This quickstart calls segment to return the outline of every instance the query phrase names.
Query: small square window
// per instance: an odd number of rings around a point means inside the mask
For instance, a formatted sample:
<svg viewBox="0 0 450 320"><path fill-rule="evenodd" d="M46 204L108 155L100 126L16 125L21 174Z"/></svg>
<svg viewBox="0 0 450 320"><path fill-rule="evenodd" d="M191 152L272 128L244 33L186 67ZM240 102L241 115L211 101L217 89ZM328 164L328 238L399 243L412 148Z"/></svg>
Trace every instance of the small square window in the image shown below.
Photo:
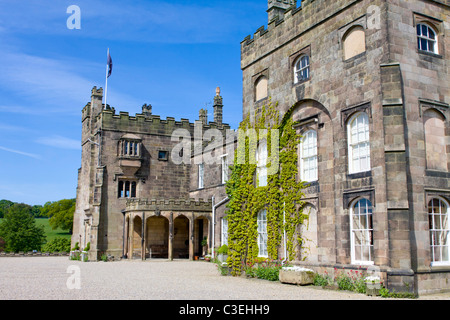
<svg viewBox="0 0 450 320"><path fill-rule="evenodd" d="M159 152L158 150L158 160L162 160L167 161L168 159L168 151L164 151L160 150Z"/></svg>

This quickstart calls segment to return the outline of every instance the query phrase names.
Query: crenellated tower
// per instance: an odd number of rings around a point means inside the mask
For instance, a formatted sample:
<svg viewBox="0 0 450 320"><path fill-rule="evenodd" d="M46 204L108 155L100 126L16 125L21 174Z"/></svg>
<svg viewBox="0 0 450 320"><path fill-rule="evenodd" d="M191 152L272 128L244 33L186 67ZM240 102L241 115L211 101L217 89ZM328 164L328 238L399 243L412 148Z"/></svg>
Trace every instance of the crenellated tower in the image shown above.
<svg viewBox="0 0 450 320"><path fill-rule="evenodd" d="M283 18L285 11L290 8L294 6L296 6L296 0L268 0L268 18L269 22L276 18L280 19Z"/></svg>

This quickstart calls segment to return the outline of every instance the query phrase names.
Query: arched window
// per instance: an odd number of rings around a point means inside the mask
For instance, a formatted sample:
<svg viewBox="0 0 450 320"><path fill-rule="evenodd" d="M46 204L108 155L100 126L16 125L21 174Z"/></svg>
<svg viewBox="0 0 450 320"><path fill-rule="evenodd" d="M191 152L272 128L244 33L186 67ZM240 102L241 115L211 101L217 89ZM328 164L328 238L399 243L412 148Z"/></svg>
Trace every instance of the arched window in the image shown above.
<svg viewBox="0 0 450 320"><path fill-rule="evenodd" d="M363 26L355 26L350 29L344 37L343 41L344 57L344 61L351 58L366 51L365 38L365 32Z"/></svg>
<svg viewBox="0 0 450 320"><path fill-rule="evenodd" d="M267 214L266 210L263 210L258 213L257 218L257 222L258 242L258 246L259 252L258 256L262 257L266 257L268 256L267 245Z"/></svg>
<svg viewBox="0 0 450 320"><path fill-rule="evenodd" d="M313 130L308 130L303 136L300 146L300 174L301 180L309 182L312 181L316 181L318 178L318 168L317 161L318 163L317 152L317 133Z"/></svg>
<svg viewBox="0 0 450 320"><path fill-rule="evenodd" d="M268 80L265 76L261 76L256 82L255 87L255 100L257 101L266 98L268 95Z"/></svg>
<svg viewBox="0 0 450 320"><path fill-rule="evenodd" d="M294 65L294 83L298 83L303 81L309 79L310 75L310 67L309 56L307 55L302 55L301 57L297 59Z"/></svg>
<svg viewBox="0 0 450 320"><path fill-rule="evenodd" d="M445 129L445 120L441 113L433 109L429 109L424 112L423 119L424 123L425 143L427 169L443 171L447 171L447 147Z"/></svg>
<svg viewBox="0 0 450 320"><path fill-rule="evenodd" d="M433 198L428 205L429 221L430 237L431 253L432 265L446 265L450 264L449 253L449 221L449 207L448 202L440 198Z"/></svg>
<svg viewBox="0 0 450 320"><path fill-rule="evenodd" d="M425 51L433 53L438 54L437 35L435 31L429 26L425 24L421 23L422 24L417 24L416 28L417 34L418 46L419 50Z"/></svg>
<svg viewBox="0 0 450 320"><path fill-rule="evenodd" d="M268 155L267 150L267 142L264 140L259 143L256 154L257 170L256 168L257 178L257 185L258 187L267 186L267 159Z"/></svg>
<svg viewBox="0 0 450 320"><path fill-rule="evenodd" d="M348 138L349 173L355 173L362 172L370 170L370 151L369 128L369 119L367 113L363 112L359 112L349 119L347 126Z"/></svg>
<svg viewBox="0 0 450 320"><path fill-rule="evenodd" d="M372 205L370 201L366 199L360 199L353 204L350 208L350 220L351 242L351 257L352 263L363 264L373 264L373 234L372 211Z"/></svg>

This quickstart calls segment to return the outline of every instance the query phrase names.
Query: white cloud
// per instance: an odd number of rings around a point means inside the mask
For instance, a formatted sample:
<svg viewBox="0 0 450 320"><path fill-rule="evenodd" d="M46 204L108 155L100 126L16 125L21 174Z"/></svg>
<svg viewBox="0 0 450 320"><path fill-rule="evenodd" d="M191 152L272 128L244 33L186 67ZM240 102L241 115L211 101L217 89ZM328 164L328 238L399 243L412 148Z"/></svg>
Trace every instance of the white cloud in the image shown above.
<svg viewBox="0 0 450 320"><path fill-rule="evenodd" d="M57 135L53 135L55 136L46 137L42 137L37 139L36 142L40 144L47 145L53 147L67 149L77 150L81 150L81 144L80 140L78 140L72 139Z"/></svg>
<svg viewBox="0 0 450 320"><path fill-rule="evenodd" d="M42 158L38 155L21 151L19 150L12 149L0 146L0 150L7 151L7 152L14 153L29 157L37 159L41 159Z"/></svg>

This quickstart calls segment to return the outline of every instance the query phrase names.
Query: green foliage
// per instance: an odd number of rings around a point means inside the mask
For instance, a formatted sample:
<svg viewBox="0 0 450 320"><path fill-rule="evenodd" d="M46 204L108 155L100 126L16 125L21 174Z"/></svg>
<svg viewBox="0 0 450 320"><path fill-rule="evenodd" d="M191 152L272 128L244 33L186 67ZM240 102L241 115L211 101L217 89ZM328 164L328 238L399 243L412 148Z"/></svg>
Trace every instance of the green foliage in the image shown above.
<svg viewBox="0 0 450 320"><path fill-rule="evenodd" d="M30 211L30 206L25 204L18 204L16 203L9 207L0 225L0 236L5 242L5 251L16 252L22 251L26 252L34 250L40 250L45 241L45 236L43 228L36 226L35 220Z"/></svg>
<svg viewBox="0 0 450 320"><path fill-rule="evenodd" d="M337 283L339 290L344 290L353 291L361 293L366 293L366 287L364 279L364 273L361 271L356 271L350 270L350 273L343 272L339 272L335 277L335 282Z"/></svg>
<svg viewBox="0 0 450 320"><path fill-rule="evenodd" d="M234 164L231 168L231 175L226 184L226 191L230 200L227 205L228 229L228 263L232 270L232 275L240 275L247 263L253 264L258 257L257 230L257 215L262 209L266 209L267 215L267 249L270 259L278 259L278 248L281 243L283 231L286 231L287 249L290 261L295 259L296 249L301 247L302 241L301 236L297 232L299 226L308 216L303 213L302 193L303 183L297 180L298 173L297 160L298 162L297 148L300 136L296 134L290 114L281 123L276 103L275 106L270 100L268 106L263 106L260 116L253 124L248 117L241 122L239 130L248 134L239 136L238 149L235 155ZM267 186L258 187L258 177L256 173L255 155L257 148L258 140L267 140L268 159L267 167L276 169L268 173ZM278 130L279 135L277 141L272 141L272 130ZM263 130L267 130L267 135L258 136Z"/></svg>
<svg viewBox="0 0 450 320"><path fill-rule="evenodd" d="M218 254L222 254L226 255L228 252L228 246L225 244L223 245L219 248L217 252Z"/></svg>
<svg viewBox="0 0 450 320"><path fill-rule="evenodd" d="M255 265L248 265L243 269L248 277L252 277L272 281L279 281L279 272L282 268L282 264L277 261L263 261L265 262L260 262Z"/></svg>
<svg viewBox="0 0 450 320"><path fill-rule="evenodd" d="M3 218L9 207L11 207L14 203L14 202L4 199L2 200L0 200L0 218Z"/></svg>
<svg viewBox="0 0 450 320"><path fill-rule="evenodd" d="M89 251L90 249L90 243L89 241L84 249L84 251Z"/></svg>
<svg viewBox="0 0 450 320"><path fill-rule="evenodd" d="M395 292L395 290L389 291L389 289L388 289L383 286L380 289L380 296L384 298L402 298L413 299L418 297L413 293L407 292Z"/></svg>
<svg viewBox="0 0 450 320"><path fill-rule="evenodd" d="M77 241L72 249L74 251L80 250L79 244Z"/></svg>
<svg viewBox="0 0 450 320"><path fill-rule="evenodd" d="M323 287L328 286L333 284L333 281L330 276L326 273L324 274L326 275L322 275L318 273L315 273L313 281L313 285Z"/></svg>
<svg viewBox="0 0 450 320"><path fill-rule="evenodd" d="M70 245L71 243L70 239L61 237L59 238L55 238L46 243L43 247L42 251L45 252L69 252L70 250Z"/></svg>
<svg viewBox="0 0 450 320"><path fill-rule="evenodd" d="M60 228L64 230L69 230L70 235L72 233L73 223L73 218L75 210L76 199L64 199L54 202L47 202L43 207L41 211L42 215L49 217L49 221L50 225L53 229Z"/></svg>

